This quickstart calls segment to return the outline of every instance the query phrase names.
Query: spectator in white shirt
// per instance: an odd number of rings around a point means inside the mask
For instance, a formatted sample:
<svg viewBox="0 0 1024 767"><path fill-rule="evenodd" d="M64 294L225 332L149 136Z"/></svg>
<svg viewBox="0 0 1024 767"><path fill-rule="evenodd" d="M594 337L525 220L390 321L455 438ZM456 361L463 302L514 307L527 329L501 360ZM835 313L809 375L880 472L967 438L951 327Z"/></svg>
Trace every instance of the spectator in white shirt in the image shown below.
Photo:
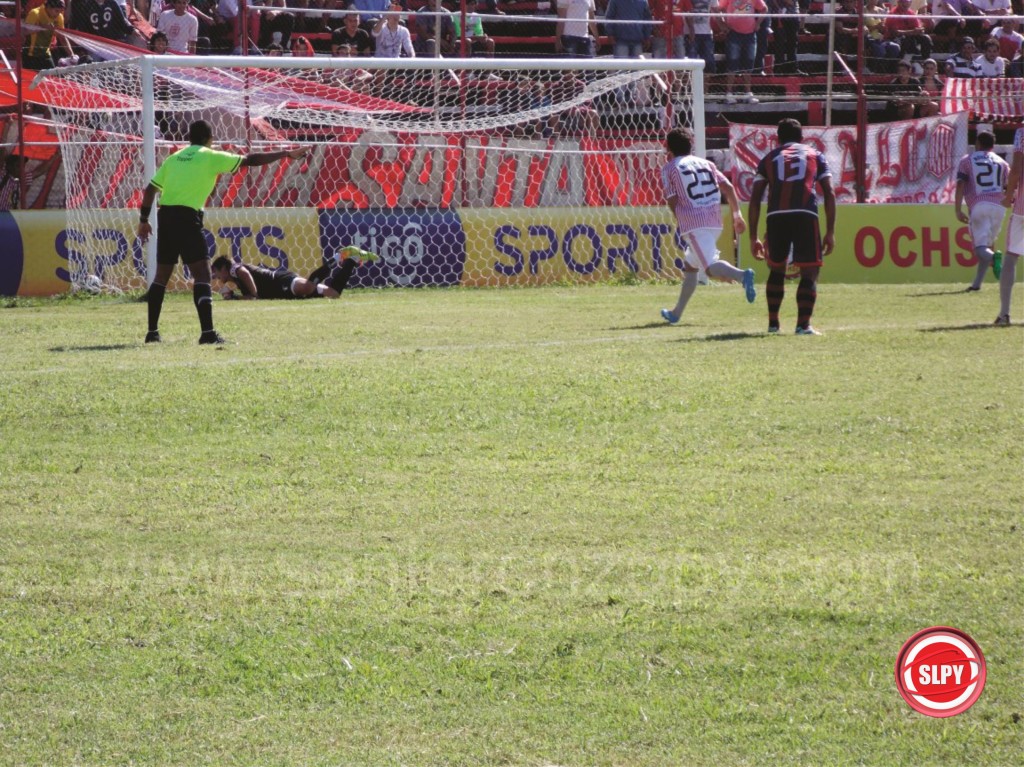
<svg viewBox="0 0 1024 767"><path fill-rule="evenodd" d="M1002 22L1001 26L993 30L992 35L992 39L998 40L1000 44L1000 55L1004 58L1012 62L1021 52L1023 46L1024 48L1024 36L1019 31L1019 22L1012 19L1007 19Z"/></svg>
<svg viewBox="0 0 1024 767"><path fill-rule="evenodd" d="M391 4L389 12L379 19L374 26L372 34L376 45L374 56L382 58L400 58L404 51L405 57L416 58L410 33L408 29L400 24L400 13L402 6L396 2Z"/></svg>
<svg viewBox="0 0 1024 767"><path fill-rule="evenodd" d="M556 53L578 58L592 58L595 54L599 35L595 17L595 0L558 0L557 9L559 20L556 26L556 33L554 45Z"/></svg>
<svg viewBox="0 0 1024 767"><path fill-rule="evenodd" d="M709 12L718 12L718 0L691 0L693 15L686 17L685 22L687 55L692 58L702 58L705 62L704 75L716 73L715 49L713 32Z"/></svg>
<svg viewBox="0 0 1024 767"><path fill-rule="evenodd" d="M172 0L151 0L149 8L148 20L154 29L158 29L160 16L164 13L173 9L173 5ZM210 27L214 26L216 23L212 16L208 15L194 5L189 4L187 8L187 12L196 17L199 23L199 28L200 36L208 35Z"/></svg>
<svg viewBox="0 0 1024 767"><path fill-rule="evenodd" d="M1007 73L1008 61L999 55L1000 51L1000 45L998 40L990 38L984 45L984 52L973 61L978 70L980 77L1005 77Z"/></svg>
<svg viewBox="0 0 1024 767"><path fill-rule="evenodd" d="M157 29L167 35L169 49L173 52L194 54L196 50L196 43L198 36L198 19L187 11L189 4L189 0L173 0L173 10L164 11L158 21Z"/></svg>

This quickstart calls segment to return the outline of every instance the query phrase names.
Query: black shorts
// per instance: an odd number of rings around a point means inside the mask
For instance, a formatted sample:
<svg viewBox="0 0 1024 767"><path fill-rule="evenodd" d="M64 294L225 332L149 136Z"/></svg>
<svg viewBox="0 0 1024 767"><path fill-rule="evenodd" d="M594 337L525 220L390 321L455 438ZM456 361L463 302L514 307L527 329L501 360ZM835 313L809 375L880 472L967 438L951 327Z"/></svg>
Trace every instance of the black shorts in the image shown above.
<svg viewBox="0 0 1024 767"><path fill-rule="evenodd" d="M822 266L822 248L818 217L810 213L798 212L785 212L768 216L766 222L767 260L769 267L784 268L790 263L803 267Z"/></svg>
<svg viewBox="0 0 1024 767"><path fill-rule="evenodd" d="M162 206L158 208L157 249L157 264L176 265L179 258L186 264L208 259L210 254L203 232L203 211L183 206Z"/></svg>

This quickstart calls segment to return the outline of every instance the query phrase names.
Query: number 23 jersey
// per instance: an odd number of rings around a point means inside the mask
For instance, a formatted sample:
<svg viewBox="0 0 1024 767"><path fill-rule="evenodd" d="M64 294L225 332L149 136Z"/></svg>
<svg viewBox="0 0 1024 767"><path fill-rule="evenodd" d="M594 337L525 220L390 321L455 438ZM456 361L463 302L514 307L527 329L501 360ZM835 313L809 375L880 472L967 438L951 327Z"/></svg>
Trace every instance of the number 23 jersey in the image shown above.
<svg viewBox="0 0 1024 767"><path fill-rule="evenodd" d="M692 155L673 158L662 167L662 182L666 200L675 199L674 207L680 231L686 232L701 228L722 228L721 197L719 183L728 180L711 161Z"/></svg>

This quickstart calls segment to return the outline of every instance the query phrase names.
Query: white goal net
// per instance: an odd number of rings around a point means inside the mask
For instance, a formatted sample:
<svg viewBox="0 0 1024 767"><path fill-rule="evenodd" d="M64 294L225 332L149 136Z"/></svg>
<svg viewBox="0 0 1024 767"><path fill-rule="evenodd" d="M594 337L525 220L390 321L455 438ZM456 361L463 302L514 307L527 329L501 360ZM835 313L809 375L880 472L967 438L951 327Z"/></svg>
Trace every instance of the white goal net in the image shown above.
<svg viewBox="0 0 1024 767"><path fill-rule="evenodd" d="M212 123L215 147L244 154L306 144L313 150L305 157L222 176L207 206L205 225L211 255L304 273L333 258L341 246L353 245L378 253L380 260L359 266L351 283L358 286L504 285L628 278L677 277L682 254L661 190L660 167L665 162L664 135L672 126L693 128L697 153L703 152L702 61L417 59L143 56L135 59L50 70L38 78L57 123L67 182L66 248L72 280L81 283L91 275L124 289L145 288L153 255L134 238L141 192L162 160L186 144L189 123L200 118Z"/></svg>

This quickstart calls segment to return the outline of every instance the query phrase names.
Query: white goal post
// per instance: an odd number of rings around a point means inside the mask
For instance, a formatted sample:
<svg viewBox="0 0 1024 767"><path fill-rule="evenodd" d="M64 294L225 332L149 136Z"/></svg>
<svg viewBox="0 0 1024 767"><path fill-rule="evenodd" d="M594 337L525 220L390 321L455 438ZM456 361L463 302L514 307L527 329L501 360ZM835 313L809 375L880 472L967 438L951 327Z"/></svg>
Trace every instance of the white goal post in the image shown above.
<svg viewBox="0 0 1024 767"><path fill-rule="evenodd" d="M188 127L197 118L212 124L215 147L242 153L308 145L308 157L222 176L209 202L205 222L211 255L306 273L350 243L380 254L377 263L361 265L353 276L354 286L509 285L677 276L682 254L661 190L660 169L665 160L664 134L674 126L693 130L697 155L705 152L702 60L544 59L419 59L148 56L49 70L36 77L58 126L67 188L67 226L63 236L72 282L92 276L123 289L144 289L153 267L154 247L143 248L134 235L141 192L163 159L186 144Z"/></svg>

